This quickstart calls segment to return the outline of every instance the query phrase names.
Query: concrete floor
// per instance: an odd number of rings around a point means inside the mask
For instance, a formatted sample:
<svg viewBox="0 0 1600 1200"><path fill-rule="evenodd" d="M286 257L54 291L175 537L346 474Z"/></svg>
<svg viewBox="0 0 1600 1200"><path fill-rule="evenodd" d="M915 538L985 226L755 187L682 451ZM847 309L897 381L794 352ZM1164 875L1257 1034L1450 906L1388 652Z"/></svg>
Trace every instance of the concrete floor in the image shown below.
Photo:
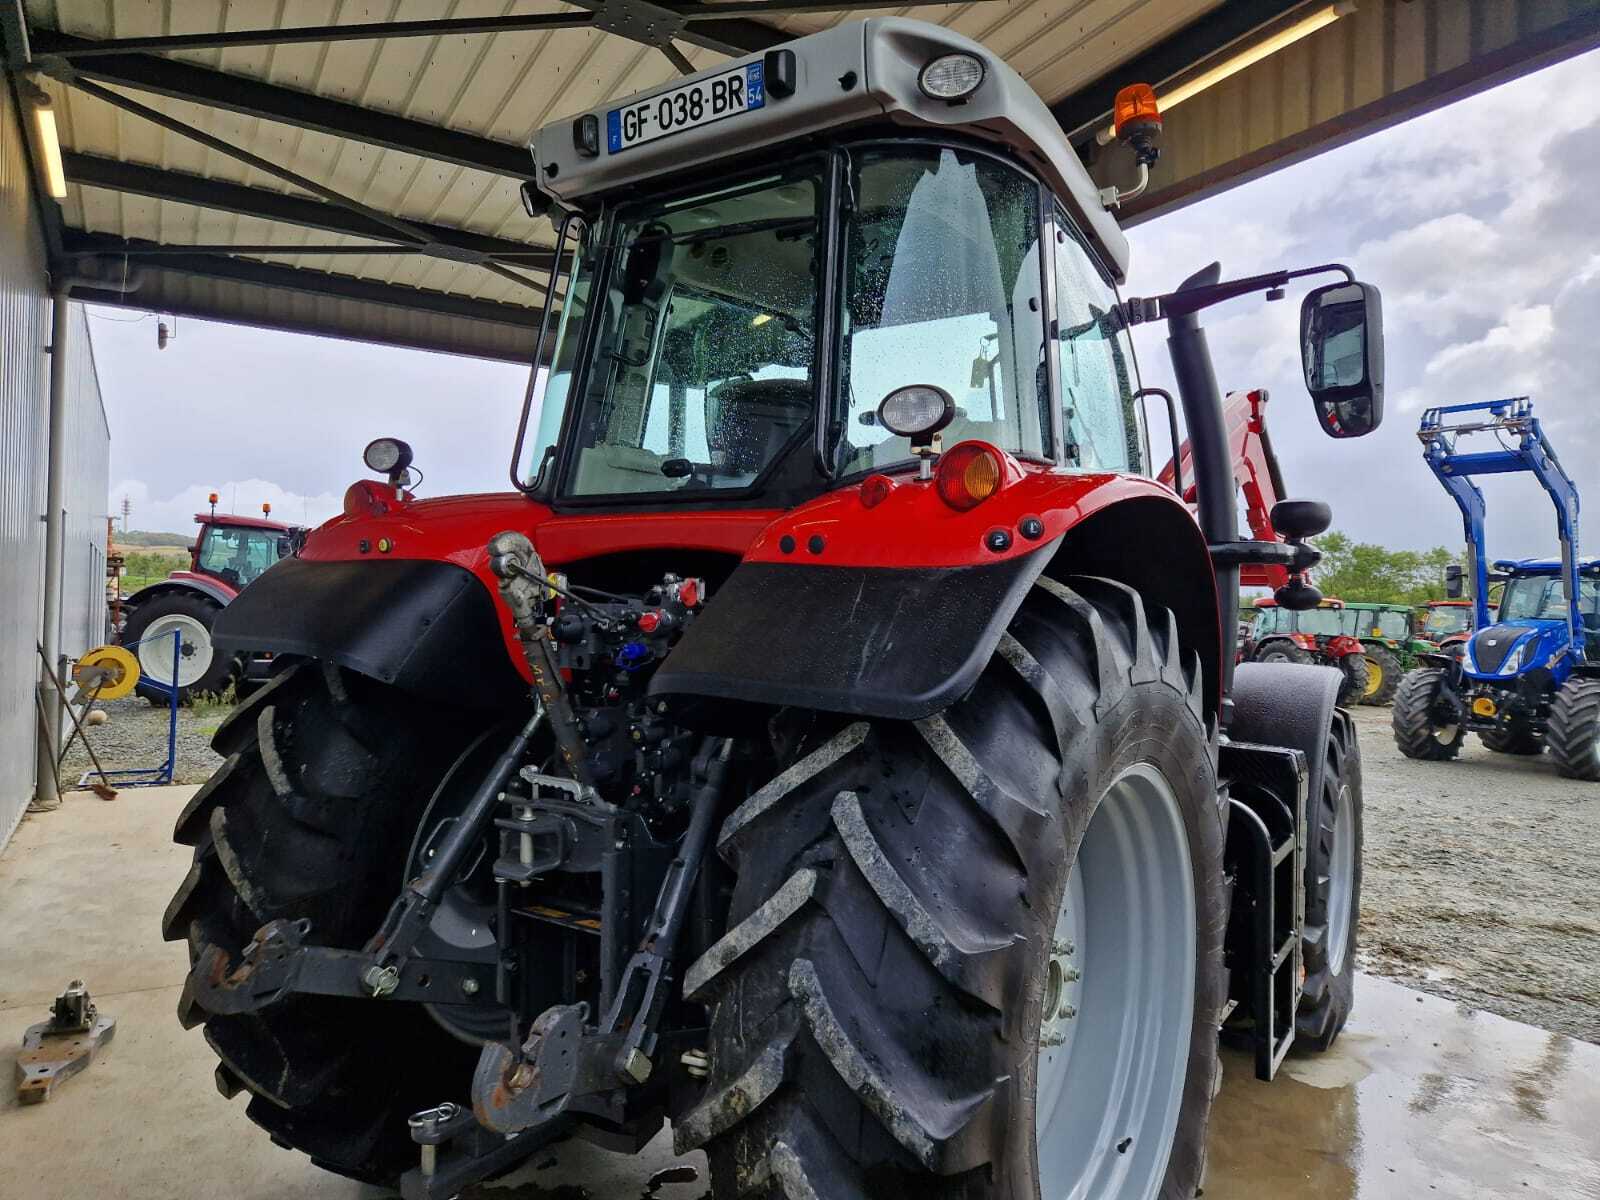
<svg viewBox="0 0 1600 1200"><path fill-rule="evenodd" d="M75 793L60 811L27 819L0 861L0 1071L7 1080L25 1026L43 1019L52 997L74 976L84 977L102 1010L118 1019L117 1037L99 1060L45 1105L20 1109L8 1085L0 1105L0 1194L43 1200L215 1200L287 1200L367 1197L376 1193L312 1169L301 1156L275 1148L245 1119L243 1098L226 1104L211 1087L212 1057L199 1033L181 1031L173 1012L185 964L183 948L159 941L159 914L186 868L189 851L168 843L173 820L191 788L128 790L112 803ZM1213 1115L1208 1200L1342 1200L1429 1196L1600 1200L1600 1047L1430 998L1380 979L1360 979L1358 1012L1334 1054L1291 1061L1274 1084L1256 1082L1243 1056L1229 1054L1224 1088ZM580 1142L566 1144L486 1194L500 1200L567 1200L639 1197L651 1173L674 1162L665 1136L636 1159L614 1157ZM695 1200L706 1193L703 1158L694 1156L701 1180L658 1188L659 1200Z"/></svg>

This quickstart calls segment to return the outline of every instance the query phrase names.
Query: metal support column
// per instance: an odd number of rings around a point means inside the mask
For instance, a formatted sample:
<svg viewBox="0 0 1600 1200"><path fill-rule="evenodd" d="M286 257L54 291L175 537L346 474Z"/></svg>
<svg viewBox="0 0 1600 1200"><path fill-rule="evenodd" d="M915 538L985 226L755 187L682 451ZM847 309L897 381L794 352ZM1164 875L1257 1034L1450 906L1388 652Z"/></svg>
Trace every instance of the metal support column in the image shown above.
<svg viewBox="0 0 1600 1200"><path fill-rule="evenodd" d="M50 353L48 456L45 520L45 553L41 641L45 662L56 664L60 651L63 558L64 554L64 496L66 463L69 302L64 289L52 293L52 317ZM59 799L55 770L54 747L60 743L63 699L41 674L38 682L47 727L37 741L36 795L42 803L52 803Z"/></svg>

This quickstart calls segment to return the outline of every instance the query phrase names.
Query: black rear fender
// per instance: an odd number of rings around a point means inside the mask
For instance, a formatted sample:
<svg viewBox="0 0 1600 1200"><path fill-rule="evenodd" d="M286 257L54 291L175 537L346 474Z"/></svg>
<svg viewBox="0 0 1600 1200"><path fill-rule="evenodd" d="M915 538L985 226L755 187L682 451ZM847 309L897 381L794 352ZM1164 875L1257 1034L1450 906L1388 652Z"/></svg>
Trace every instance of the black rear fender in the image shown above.
<svg viewBox="0 0 1600 1200"><path fill-rule="evenodd" d="M918 720L950 707L974 685L1033 583L1043 572L1057 578L1084 575L1112 578L1139 591L1151 608L1173 611L1182 644L1201 656L1205 717L1216 715L1222 646L1210 557L1192 518L1170 499L1138 498L1111 504L1029 554L981 565L927 568L843 567L800 562L746 563L736 569L655 674L651 693L675 699L744 702L744 711L723 703L692 717L689 704L679 705L683 716L708 727L736 716L742 721L782 705L887 719Z"/></svg>
<svg viewBox="0 0 1600 1200"><path fill-rule="evenodd" d="M220 649L322 658L424 698L467 707L494 707L525 698L528 687L512 666L495 599L474 574L453 564L427 560L343 561L284 559L262 575L216 618L212 637Z"/></svg>

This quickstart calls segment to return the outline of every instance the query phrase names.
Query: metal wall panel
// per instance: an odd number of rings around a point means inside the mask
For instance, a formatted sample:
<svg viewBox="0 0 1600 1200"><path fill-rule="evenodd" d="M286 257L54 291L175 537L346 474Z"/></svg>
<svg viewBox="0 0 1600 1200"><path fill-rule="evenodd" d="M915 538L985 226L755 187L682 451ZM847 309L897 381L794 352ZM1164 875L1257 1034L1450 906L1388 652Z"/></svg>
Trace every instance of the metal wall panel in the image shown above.
<svg viewBox="0 0 1600 1200"><path fill-rule="evenodd" d="M1153 171L1150 190L1121 210L1125 224L1149 218L1567 57L1600 46L1600 0L1362 0L1355 12L1213 87L1166 114L1162 157ZM1128 184L1134 173L1129 155L1118 147L1099 153L1091 169L1098 182Z"/></svg>
<svg viewBox="0 0 1600 1200"><path fill-rule="evenodd" d="M31 190L19 119L10 86L0 86L0 847L8 839L34 791L36 644L41 628L44 496L46 460L49 303L46 294L45 251Z"/></svg>
<svg viewBox="0 0 1600 1200"><path fill-rule="evenodd" d="M82 303L72 303L69 321L67 443L62 603L60 645L62 653L73 657L106 641L105 566L110 459L110 433L103 405L91 339L91 324Z"/></svg>

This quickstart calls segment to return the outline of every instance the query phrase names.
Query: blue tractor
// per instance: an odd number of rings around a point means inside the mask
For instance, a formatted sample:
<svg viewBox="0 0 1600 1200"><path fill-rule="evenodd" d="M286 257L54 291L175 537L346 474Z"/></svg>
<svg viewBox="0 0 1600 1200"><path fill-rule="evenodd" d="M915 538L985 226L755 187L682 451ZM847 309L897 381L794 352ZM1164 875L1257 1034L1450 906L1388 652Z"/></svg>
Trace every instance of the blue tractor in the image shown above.
<svg viewBox="0 0 1600 1200"><path fill-rule="evenodd" d="M1460 658L1420 653L1421 666L1404 677L1393 706L1393 730L1399 749L1411 759L1444 760L1456 757L1467 732L1475 732L1489 749L1505 753L1536 755L1548 749L1562 776L1600 781L1600 560L1578 558L1579 495L1546 437L1527 396L1501 400L1427 409L1419 431L1426 462L1462 511L1473 576L1473 632ZM1500 560L1490 574L1483 545L1484 497L1472 476L1521 472L1533 473L1554 504L1561 550L1559 559ZM1459 440L1471 435L1492 435L1496 448L1469 452L1458 449ZM1487 589L1494 582L1504 583L1497 616L1491 616ZM1452 568L1451 595L1461 594L1461 570Z"/></svg>

